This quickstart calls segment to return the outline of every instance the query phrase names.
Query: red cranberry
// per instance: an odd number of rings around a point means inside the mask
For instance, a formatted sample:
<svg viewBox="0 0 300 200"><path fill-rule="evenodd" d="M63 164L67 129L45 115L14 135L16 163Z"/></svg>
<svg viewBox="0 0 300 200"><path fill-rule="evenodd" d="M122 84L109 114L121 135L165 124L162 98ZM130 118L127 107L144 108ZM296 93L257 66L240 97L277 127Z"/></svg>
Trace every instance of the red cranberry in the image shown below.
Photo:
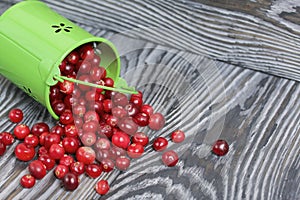
<svg viewBox="0 0 300 200"><path fill-rule="evenodd" d="M135 123L131 117L128 117L121 119L118 125L119 128L124 132L130 135L134 135L137 132L138 128L137 124Z"/></svg>
<svg viewBox="0 0 300 200"><path fill-rule="evenodd" d="M91 91L87 91L85 94L85 98L88 103L91 103L95 101L96 95L97 93L93 90L89 90Z"/></svg>
<svg viewBox="0 0 300 200"><path fill-rule="evenodd" d="M79 147L77 151L76 152L76 158L78 161L82 162L87 165L90 164L92 164L95 160L96 155L94 150L90 147Z"/></svg>
<svg viewBox="0 0 300 200"><path fill-rule="evenodd" d="M54 170L54 172L55 176L59 179L63 179L65 175L69 172L69 167L61 164L58 164Z"/></svg>
<svg viewBox="0 0 300 200"><path fill-rule="evenodd" d="M95 164L89 164L91 165L87 165L85 171L88 176L92 178L97 178L101 175L102 171L102 170L99 165Z"/></svg>
<svg viewBox="0 0 300 200"><path fill-rule="evenodd" d="M143 104L143 102L142 98L137 97L135 96L131 96L130 101L130 102L138 108L140 109Z"/></svg>
<svg viewBox="0 0 300 200"><path fill-rule="evenodd" d="M80 57L84 60L91 60L94 56L95 55L94 50L91 44L85 44L84 46L80 47L79 54L80 52Z"/></svg>
<svg viewBox="0 0 300 200"><path fill-rule="evenodd" d="M27 146L23 143L19 143L15 148L14 151L15 155L17 158L18 159L22 161L26 161L25 162L29 161L33 159L35 155L35 149L33 147L29 147Z"/></svg>
<svg viewBox="0 0 300 200"><path fill-rule="evenodd" d="M133 94L132 93L131 98L141 98L142 100L143 96L143 93L140 91L139 90L137 94Z"/></svg>
<svg viewBox="0 0 300 200"><path fill-rule="evenodd" d="M59 100L63 99L64 94L61 92L60 91L59 86L51 86L50 88L50 92L49 97L51 102L53 102L55 100Z"/></svg>
<svg viewBox="0 0 300 200"><path fill-rule="evenodd" d="M111 99L106 99L104 100L103 101L103 108L104 112L109 113L111 113L112 107L112 103Z"/></svg>
<svg viewBox="0 0 300 200"><path fill-rule="evenodd" d="M49 132L49 127L46 123L42 122L41 122L34 124L31 128L31 133L34 135L38 136L45 132Z"/></svg>
<svg viewBox="0 0 300 200"><path fill-rule="evenodd" d="M49 156L48 154L48 150L43 146L39 148L38 151L38 156L46 155Z"/></svg>
<svg viewBox="0 0 300 200"><path fill-rule="evenodd" d="M96 54L95 54L93 58L90 62L91 62L93 66L95 66L99 68L99 67L101 60L100 56Z"/></svg>
<svg viewBox="0 0 300 200"><path fill-rule="evenodd" d="M65 110L68 109L68 110L72 110L73 106L77 104L78 103L78 99L76 99L73 95L69 94L68 96L67 94L63 100L64 105L65 103Z"/></svg>
<svg viewBox="0 0 300 200"><path fill-rule="evenodd" d="M99 126L98 122L96 121L89 121L85 122L82 126L83 133L84 132L96 132Z"/></svg>
<svg viewBox="0 0 300 200"><path fill-rule="evenodd" d="M72 75L75 69L75 66L71 63L64 63L66 64L61 63L61 65L59 67L62 74L68 76L68 75Z"/></svg>
<svg viewBox="0 0 300 200"><path fill-rule="evenodd" d="M162 162L167 166L171 167L176 165L178 161L178 156L176 152L172 150L168 151L167 151L162 154Z"/></svg>
<svg viewBox="0 0 300 200"><path fill-rule="evenodd" d="M149 123L149 116L145 113L140 112L133 116L133 119L136 124L142 127L147 126Z"/></svg>
<svg viewBox="0 0 300 200"><path fill-rule="evenodd" d="M125 110L126 110L128 115L131 116L133 116L137 114L138 112L139 114L139 109L134 105L131 103L129 103L129 104L125 106Z"/></svg>
<svg viewBox="0 0 300 200"><path fill-rule="evenodd" d="M111 125L109 126L113 127L117 126L118 122L118 118L112 115L108 115L110 116L106 119L106 124Z"/></svg>
<svg viewBox="0 0 300 200"><path fill-rule="evenodd" d="M97 150L96 153L96 160L100 162L103 160L111 157L111 152L109 150L105 150L106 149L102 150Z"/></svg>
<svg viewBox="0 0 300 200"><path fill-rule="evenodd" d="M39 160L35 160L33 161L29 164L28 169L31 175L35 177L37 179L42 179L46 174L47 173L45 165L40 161Z"/></svg>
<svg viewBox="0 0 300 200"><path fill-rule="evenodd" d="M27 125L23 124L19 124L14 128L13 132L16 138L22 140L27 136L30 134L30 129Z"/></svg>
<svg viewBox="0 0 300 200"><path fill-rule="evenodd" d="M74 90L74 83L66 80L62 81L64 82L58 82L59 87L61 92L65 94L72 94Z"/></svg>
<svg viewBox="0 0 300 200"><path fill-rule="evenodd" d="M141 157L144 152L144 147L140 144L136 144L134 143L130 145L127 148L127 155L131 158L137 158Z"/></svg>
<svg viewBox="0 0 300 200"><path fill-rule="evenodd" d="M130 138L126 133L120 132L116 132L112 137L112 142L115 146L125 149L127 149L128 145L129 147L130 142Z"/></svg>
<svg viewBox="0 0 300 200"><path fill-rule="evenodd" d="M1 140L4 144L8 146L8 145L12 145L14 142L14 137L11 133L7 132L3 132L1 133L0 134Z"/></svg>
<svg viewBox="0 0 300 200"><path fill-rule="evenodd" d="M64 127L65 136L68 137L77 137L78 135L78 130L74 124L69 124Z"/></svg>
<svg viewBox="0 0 300 200"><path fill-rule="evenodd" d="M177 131L173 131L171 134L171 140L176 143L179 143L184 141L185 137L185 133L181 130L175 130Z"/></svg>
<svg viewBox="0 0 300 200"><path fill-rule="evenodd" d="M152 147L153 145L154 150L158 151L162 151L166 149L168 145L168 142L166 138L162 137L157 137L154 141Z"/></svg>
<svg viewBox="0 0 300 200"><path fill-rule="evenodd" d="M126 155L126 151L124 149L114 146L113 146L110 151L110 157L114 160L115 160L119 157L121 156L125 156Z"/></svg>
<svg viewBox="0 0 300 200"><path fill-rule="evenodd" d="M79 176L80 175L84 173L85 171L85 164L82 162L77 162L79 161L72 163L70 166L70 171L75 174Z"/></svg>
<svg viewBox="0 0 300 200"><path fill-rule="evenodd" d="M96 150L109 150L111 146L110 143L110 141L108 139L104 138L100 138L96 141L95 146Z"/></svg>
<svg viewBox="0 0 300 200"><path fill-rule="evenodd" d="M76 153L77 149L79 148L80 144L77 138L71 137L66 137L62 140L62 144L64 148L66 153L68 153L72 154Z"/></svg>
<svg viewBox="0 0 300 200"><path fill-rule="evenodd" d="M122 171L125 171L129 168L130 164L130 159L125 156L121 156L117 158L115 162L116 162L116 168Z"/></svg>
<svg viewBox="0 0 300 200"><path fill-rule="evenodd" d="M105 180L101 180L97 182L95 189L98 194L103 195L107 194L107 192L108 192L110 188L108 182Z"/></svg>
<svg viewBox="0 0 300 200"><path fill-rule="evenodd" d="M151 116L154 112L153 108L151 108L153 107L147 104L143 104L140 110L140 112L146 113L148 116Z"/></svg>
<svg viewBox="0 0 300 200"><path fill-rule="evenodd" d="M22 187L27 188L32 188L35 184L36 180L35 177L31 176L33 175L27 174L23 176L22 177L20 180L20 185L21 183Z"/></svg>
<svg viewBox="0 0 300 200"><path fill-rule="evenodd" d="M63 184L65 189L69 191L73 191L74 190L78 187L79 183L79 180L77 175L71 172L68 172L63 178Z"/></svg>
<svg viewBox="0 0 300 200"><path fill-rule="evenodd" d="M64 156L60 158L59 163L60 164L64 165L68 167L73 163L75 162L74 158L72 156L65 154Z"/></svg>
<svg viewBox="0 0 300 200"><path fill-rule="evenodd" d="M165 124L165 120L164 116L160 113L155 113L151 115L149 121L149 127L154 130L159 130L163 128Z"/></svg>
<svg viewBox="0 0 300 200"><path fill-rule="evenodd" d="M227 154L229 150L229 146L227 142L224 140L218 140L213 144L212 148L212 152L217 155L219 156L223 156Z"/></svg>
<svg viewBox="0 0 300 200"><path fill-rule="evenodd" d="M100 120L100 118L97 112L93 111L89 110L91 111L87 111L84 116L84 120L85 122L90 121L94 121L99 122Z"/></svg>
<svg viewBox="0 0 300 200"><path fill-rule="evenodd" d="M6 146L1 140L0 143L0 156L4 155L4 154L6 150Z"/></svg>
<svg viewBox="0 0 300 200"><path fill-rule="evenodd" d="M106 74L104 71L106 69L102 68L98 67L99 66L96 66L92 67L92 68L90 72L92 80L97 81L98 81L104 78Z"/></svg>
<svg viewBox="0 0 300 200"><path fill-rule="evenodd" d="M62 145L58 144L52 144L50 147L48 152L50 157L55 160L58 160L62 158L65 153L65 151Z"/></svg>
<svg viewBox="0 0 300 200"><path fill-rule="evenodd" d="M56 163L54 159L53 159L47 154L42 154L44 155L40 155L38 158L38 160L42 162L46 167L46 170L50 170L53 169Z"/></svg>
<svg viewBox="0 0 300 200"><path fill-rule="evenodd" d="M101 115L103 111L103 106L102 102L94 102L92 105L91 103L90 110L94 110L97 114Z"/></svg>
<svg viewBox="0 0 300 200"><path fill-rule="evenodd" d="M89 83L92 82L91 79L89 75L82 75L78 77L79 80L85 82ZM90 90L90 86L82 85L84 84L79 84L78 87L81 91L86 91Z"/></svg>
<svg viewBox="0 0 300 200"><path fill-rule="evenodd" d="M140 144L145 147L149 142L149 138L148 137L145 133L141 132L138 132L134 134L132 138L132 142L138 144Z"/></svg>
<svg viewBox="0 0 300 200"><path fill-rule="evenodd" d="M65 127L65 128L59 125L57 125L53 126L50 130L50 133L53 133L58 135L62 137L63 135L64 137L65 131L65 130L68 125L66 126Z"/></svg>
<svg viewBox="0 0 300 200"><path fill-rule="evenodd" d="M113 116L117 117L117 118L121 119L127 116L127 112L123 107L117 106L119 107L113 107L111 111Z"/></svg>
<svg viewBox="0 0 300 200"><path fill-rule="evenodd" d="M30 134L24 138L24 144L28 146L35 147L39 145L39 137L35 135L31 134Z"/></svg>
<svg viewBox="0 0 300 200"><path fill-rule="evenodd" d="M98 134L100 137L104 137L111 138L113 134L112 129L112 127L111 126L106 124L107 123L100 123L99 130L98 129Z"/></svg>
<svg viewBox="0 0 300 200"><path fill-rule="evenodd" d="M79 60L76 65L75 67L79 74L85 74L89 73L92 67L91 63L88 61Z"/></svg>
<svg viewBox="0 0 300 200"><path fill-rule="evenodd" d="M103 159L101 161L101 168L103 171L108 173L109 172L113 170L114 168L114 163L111 159L107 158Z"/></svg>
<svg viewBox="0 0 300 200"><path fill-rule="evenodd" d="M11 110L10 110L9 114L9 118L11 122L16 123L18 123L22 121L23 119L23 113L21 109L15 108Z"/></svg>
<svg viewBox="0 0 300 200"><path fill-rule="evenodd" d="M39 143L42 147L43 145L44 147L45 141L46 136L50 133L49 132L46 132L42 133L39 137Z"/></svg>
<svg viewBox="0 0 300 200"><path fill-rule="evenodd" d="M114 82L112 78L107 77L103 79L104 83L105 86L109 87L113 87L114 86Z"/></svg>
<svg viewBox="0 0 300 200"><path fill-rule="evenodd" d="M72 124L74 121L73 115L71 111L70 110L66 110L60 115L59 122L64 125Z"/></svg>
<svg viewBox="0 0 300 200"><path fill-rule="evenodd" d="M80 57L78 53L79 52L73 51L66 57L66 58L69 63L73 64L77 64L77 62L78 62Z"/></svg>
<svg viewBox="0 0 300 200"><path fill-rule="evenodd" d="M122 93L116 93L116 94L112 96L112 101L115 108L115 106L119 106L123 107L127 105L128 103L128 99L126 95Z"/></svg>
<svg viewBox="0 0 300 200"><path fill-rule="evenodd" d="M94 145L97 139L97 137L95 133L93 132L88 132L84 133L81 137L81 142L82 142L84 146L90 146Z"/></svg>

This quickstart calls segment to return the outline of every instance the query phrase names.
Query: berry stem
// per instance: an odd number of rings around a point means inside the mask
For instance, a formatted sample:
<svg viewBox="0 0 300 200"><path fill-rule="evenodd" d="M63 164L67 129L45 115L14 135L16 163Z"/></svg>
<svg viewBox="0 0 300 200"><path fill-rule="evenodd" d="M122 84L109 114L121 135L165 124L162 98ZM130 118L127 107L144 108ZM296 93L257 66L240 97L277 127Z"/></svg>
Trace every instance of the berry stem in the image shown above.
<svg viewBox="0 0 300 200"><path fill-rule="evenodd" d="M62 82L65 80L75 83L83 85L97 88L101 88L106 90L110 90L122 93L134 94L138 94L138 92L134 90L133 90L118 88L111 87L99 85L87 82L82 81L75 79L64 76L55 75L54 78L59 81Z"/></svg>

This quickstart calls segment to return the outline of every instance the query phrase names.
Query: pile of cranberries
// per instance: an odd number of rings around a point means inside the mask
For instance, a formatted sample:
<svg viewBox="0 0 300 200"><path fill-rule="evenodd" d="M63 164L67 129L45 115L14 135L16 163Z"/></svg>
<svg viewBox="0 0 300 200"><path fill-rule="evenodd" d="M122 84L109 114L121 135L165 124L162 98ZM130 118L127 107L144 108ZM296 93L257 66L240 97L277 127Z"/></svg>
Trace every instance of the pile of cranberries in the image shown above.
<svg viewBox="0 0 300 200"><path fill-rule="evenodd" d="M7 132L0 133L0 157L4 154L6 147L14 142L15 138L20 141L14 149L15 156L21 161L28 162L28 173L21 178L20 183L24 188L30 188L34 186L36 181L41 179L51 170L58 179L60 179L65 189L69 191L75 190L80 182L79 177L84 174L91 178L98 178L103 173L108 173L115 169L125 171L130 167L131 160L143 156L146 145L151 145L155 151L161 152L162 163L169 167L177 165L178 155L174 150L167 150L169 142L179 143L184 141L185 133L181 130L175 130L171 133L169 138L159 137L150 142L147 134L138 130L143 126L156 131L163 129L165 122L165 118L160 112L154 112L153 106L143 103L143 95L141 91L136 94L128 95L114 91L114 80L106 76L106 69L100 65L102 57L94 51L93 44L86 44L71 52L62 62L59 67L62 76L112 88L108 90L77 84L71 81L65 80L51 87L49 96L52 108L59 118L57 124L52 127L43 122L36 123L31 127L21 123L23 116L23 112L17 108L10 110L9 117L12 123L17 123L12 134ZM110 188L107 180L99 180L95 187L96 192L102 195L106 194ZM213 152L218 155L225 155L228 150L228 145L224 140L223 143L216 143L213 147Z"/></svg>

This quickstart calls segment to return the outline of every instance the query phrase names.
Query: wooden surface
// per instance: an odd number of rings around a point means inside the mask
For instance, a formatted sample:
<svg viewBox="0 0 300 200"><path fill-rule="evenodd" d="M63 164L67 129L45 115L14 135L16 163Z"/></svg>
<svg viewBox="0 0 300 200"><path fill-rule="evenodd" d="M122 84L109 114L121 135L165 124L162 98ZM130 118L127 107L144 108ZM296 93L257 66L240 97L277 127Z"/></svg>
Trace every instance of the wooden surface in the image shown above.
<svg viewBox="0 0 300 200"><path fill-rule="evenodd" d="M46 1L49 6L77 23L92 34L112 40L120 52L122 64L121 76L131 85L145 92L145 101L166 115L167 125L161 132L155 134L148 130L151 139L158 135L167 135L172 130L179 127L186 131L188 138L183 145L172 145L180 154L180 162L175 168L166 168L160 163L158 155L149 148L146 155L131 166L129 172L121 173L116 170L102 176L108 179L112 187L108 195L101 197L94 192L95 181L82 175L80 187L74 192L65 192L51 172L31 190L23 189L18 182L21 176L26 173L27 164L16 160L13 154L14 143L0 161L0 199L156 199L188 199L232 199L293 200L300 199L300 101L300 86L298 82L270 75L274 74L299 80L299 49L298 26L287 23L276 24L274 12L268 20L265 16L273 5L287 5L286 15L277 15L293 23L298 20L290 14L297 1L277 1L272 3L268 1L246 1L238 7L235 1L226 1L226 7L218 1L146 1L98 1L94 0L82 1ZM32 126L35 122L46 121L51 125L55 123L44 107L33 100L3 77L0 77L1 90L0 97L0 131L11 131L14 126L8 122L7 114L12 107L19 107L25 110L25 123ZM230 152L225 157L216 157L210 153L210 144L218 138L226 139L230 145ZM164 27L160 33L152 27L152 32L143 32L132 28L149 25ZM0 1L0 13L16 1ZM269 74L258 72L243 67L268 71ZM232 35L228 35L224 30L232 30ZM248 7L257 11L250 12ZM242 67L231 64L239 63ZM218 61L210 59L215 57Z"/></svg>

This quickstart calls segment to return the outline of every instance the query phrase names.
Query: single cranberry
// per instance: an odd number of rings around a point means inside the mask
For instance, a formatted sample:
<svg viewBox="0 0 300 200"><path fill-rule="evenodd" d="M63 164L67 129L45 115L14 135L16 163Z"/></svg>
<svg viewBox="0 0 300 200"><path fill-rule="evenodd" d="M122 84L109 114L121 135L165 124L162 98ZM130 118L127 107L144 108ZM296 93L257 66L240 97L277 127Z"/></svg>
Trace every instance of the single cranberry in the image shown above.
<svg viewBox="0 0 300 200"><path fill-rule="evenodd" d="M90 121L94 121L99 122L100 120L100 118L97 112L90 110L91 111L87 111L84 116L84 120L85 122Z"/></svg>
<svg viewBox="0 0 300 200"><path fill-rule="evenodd" d="M45 132L49 132L49 126L45 123L43 122L39 122L35 124L31 127L31 133L34 135L38 136Z"/></svg>
<svg viewBox="0 0 300 200"><path fill-rule="evenodd" d="M185 139L185 133L181 130L176 130L175 132L174 130L171 134L171 140L176 143L180 143L184 141Z"/></svg>
<svg viewBox="0 0 300 200"><path fill-rule="evenodd" d="M50 133L56 134L62 137L63 135L64 137L65 131L65 130L68 125L64 127L63 127L60 125L56 125L54 126L50 129Z"/></svg>
<svg viewBox="0 0 300 200"><path fill-rule="evenodd" d="M64 125L72 124L74 121L73 115L71 111L70 110L66 110L60 115L59 122Z"/></svg>
<svg viewBox="0 0 300 200"><path fill-rule="evenodd" d="M13 135L11 133L7 132L4 132L0 133L1 140L4 144L8 146L8 145L12 145L13 144L15 140Z"/></svg>
<svg viewBox="0 0 300 200"><path fill-rule="evenodd" d="M63 99L64 95L62 92L61 93L58 85L56 86L51 86L50 88L50 92L49 97L51 102L53 102L55 100L59 100Z"/></svg>
<svg viewBox="0 0 300 200"><path fill-rule="evenodd" d="M129 103L128 98L125 94L117 92L118 93L115 93L112 97L113 106L115 107L118 106L124 107Z"/></svg>
<svg viewBox="0 0 300 200"><path fill-rule="evenodd" d="M106 99L104 100L103 101L103 111L107 113L111 113L112 107L113 107L112 100L110 99Z"/></svg>
<svg viewBox="0 0 300 200"><path fill-rule="evenodd" d="M95 102L91 104L89 109L92 110L94 110L97 114L101 115L102 113L103 112L104 112L103 108L103 104L104 103L100 102L95 101Z"/></svg>
<svg viewBox="0 0 300 200"><path fill-rule="evenodd" d="M134 105L131 103L130 103L125 106L125 110L126 110L128 115L131 116L133 116L137 114L138 112L139 114L139 109Z"/></svg>
<svg viewBox="0 0 300 200"><path fill-rule="evenodd" d="M52 104L52 108L55 114L59 116L65 111L66 107L66 106L63 101L57 101Z"/></svg>
<svg viewBox="0 0 300 200"><path fill-rule="evenodd" d="M50 133L46 135L44 141L44 145L47 150L50 148L52 144L59 144L61 140L60 136L56 134L52 133Z"/></svg>
<svg viewBox="0 0 300 200"><path fill-rule="evenodd" d="M81 81L89 83L92 82L91 79L92 78L88 75L81 75L77 78ZM79 84L77 87L82 91L86 91L90 90L91 87L90 86L82 85L84 84Z"/></svg>
<svg viewBox="0 0 300 200"><path fill-rule="evenodd" d="M104 90L100 88L98 88L96 89L97 95L95 97L95 101L97 102L101 102L105 99L106 99L105 95L102 93L100 93ZM100 85L102 85L101 83ZM100 89L102 90L99 90Z"/></svg>
<svg viewBox="0 0 300 200"><path fill-rule="evenodd" d="M76 157L77 161L83 162L84 164L89 165L87 164L92 164L95 160L96 154L94 150L90 147L86 147L82 146L84 147L79 147L76 152Z"/></svg>
<svg viewBox="0 0 300 200"><path fill-rule="evenodd" d="M74 105L72 110L74 115L81 117L84 116L84 115L86 111L86 107L81 105Z"/></svg>
<svg viewBox="0 0 300 200"><path fill-rule="evenodd" d="M107 74L103 71L106 69L102 68L98 67L99 66L96 66L92 67L92 68L90 72L92 80L97 82L98 81L99 81L105 77L106 75Z"/></svg>
<svg viewBox="0 0 300 200"><path fill-rule="evenodd" d="M109 172L113 170L115 165L113 161L109 158L104 158L106 159L102 159L101 162L101 168L103 171L108 173Z"/></svg>
<svg viewBox="0 0 300 200"><path fill-rule="evenodd" d="M70 171L75 174L79 176L80 175L84 173L85 171L85 164L82 162L77 162L79 161L72 163L70 166Z"/></svg>
<svg viewBox="0 0 300 200"><path fill-rule="evenodd" d="M95 55L93 47L91 44L85 44L84 46L80 47L79 51L80 57L84 60L91 60L94 56Z"/></svg>
<svg viewBox="0 0 300 200"><path fill-rule="evenodd" d="M63 100L64 105L65 103L65 110L68 109L68 110L72 110L73 106L78 104L79 99L75 98L73 95L69 94L68 95L67 94Z"/></svg>
<svg viewBox="0 0 300 200"><path fill-rule="evenodd" d="M100 56L96 54L95 54L92 60L90 61L92 65L98 67L98 69L101 61L101 60Z"/></svg>
<svg viewBox="0 0 300 200"><path fill-rule="evenodd" d="M107 194L108 190L109 192L110 187L107 181L105 180L102 180L98 181L95 187L96 192L101 195L103 195Z"/></svg>
<svg viewBox="0 0 300 200"><path fill-rule="evenodd" d="M4 155L4 154L6 150L6 146L1 140L0 143L0 156Z"/></svg>
<svg viewBox="0 0 300 200"><path fill-rule="evenodd" d="M111 159L115 160L119 157L121 156L125 156L126 155L126 151L124 149L114 146L113 146L110 151L110 155Z"/></svg>
<svg viewBox="0 0 300 200"><path fill-rule="evenodd" d="M104 97L105 95L105 99L110 99L111 101L112 97L118 92L111 90L105 90ZM104 86L105 84L103 79L103 81Z"/></svg>
<svg viewBox="0 0 300 200"><path fill-rule="evenodd" d="M133 94L132 93L131 98L141 98L142 100L143 96L143 93L140 91L139 90L137 94Z"/></svg>
<svg viewBox="0 0 300 200"><path fill-rule="evenodd" d="M140 112L135 115L133 117L134 122L138 125L142 127L147 126L149 123L149 116L145 113Z"/></svg>
<svg viewBox="0 0 300 200"><path fill-rule="evenodd" d="M47 169L48 171L54 168L55 164L56 164L55 160L51 158L48 154L42 154L44 155L40 155L38 158L38 160L42 162L46 167L46 171Z"/></svg>
<svg viewBox="0 0 300 200"><path fill-rule="evenodd" d="M137 124L135 123L131 117L125 117L127 118L123 118L118 124L118 127L124 132L130 135L134 135L137 132L138 128Z"/></svg>
<svg viewBox="0 0 300 200"><path fill-rule="evenodd" d="M213 144L212 148L212 152L217 155L219 156L223 156L227 154L229 150L229 146L227 142L224 140L218 140Z"/></svg>
<svg viewBox="0 0 300 200"><path fill-rule="evenodd" d="M30 134L24 138L24 144L28 146L35 147L39 145L39 137L35 135L31 134Z"/></svg>
<svg viewBox="0 0 300 200"><path fill-rule="evenodd" d="M136 106L136 107L140 109L142 107L143 103L143 102L142 98L135 96L131 96L130 101L129 102Z"/></svg>
<svg viewBox="0 0 300 200"><path fill-rule="evenodd" d="M166 138L162 137L157 137L154 141L152 145L153 149L157 151L162 151L166 149L168 145L168 140Z"/></svg>
<svg viewBox="0 0 300 200"><path fill-rule="evenodd" d="M106 119L106 124L111 125L109 126L113 127L117 126L118 122L118 118L112 115L108 115L110 116Z"/></svg>
<svg viewBox="0 0 300 200"><path fill-rule="evenodd" d="M88 132L84 133L81 137L81 142L82 142L84 146L90 146L94 145L97 139L97 137L95 133L93 132Z"/></svg>
<svg viewBox="0 0 300 200"><path fill-rule="evenodd" d="M62 145L58 144L52 144L50 147L48 152L50 157L55 160L58 160L62 158L65 153L65 151Z"/></svg>
<svg viewBox="0 0 300 200"><path fill-rule="evenodd" d="M29 161L33 159L35 155L35 150L34 148L29 146L29 147L24 144L25 143L20 143L15 147L14 151L15 155L17 158L18 159L22 161L26 161L25 162Z"/></svg>
<svg viewBox="0 0 300 200"><path fill-rule="evenodd" d="M27 188L32 188L35 184L36 180L35 177L31 176L33 175L27 174L23 176L22 176L20 180L20 183L22 187Z"/></svg>
<svg viewBox="0 0 300 200"><path fill-rule="evenodd" d="M27 136L29 135L31 131L30 132L30 128L27 125L23 124L19 124L14 128L13 133L14 135L17 139L22 140Z"/></svg>
<svg viewBox="0 0 300 200"><path fill-rule="evenodd" d="M91 63L88 61L79 60L75 66L75 68L78 72L78 74L85 74L89 73L92 67Z"/></svg>
<svg viewBox="0 0 300 200"><path fill-rule="evenodd" d="M130 159L128 157L124 156L121 156L117 158L115 162L115 164L116 168L122 171L125 171L129 168L130 164Z"/></svg>
<svg viewBox="0 0 300 200"><path fill-rule="evenodd" d="M10 110L9 114L9 118L11 122L16 123L18 123L22 121L23 119L23 113L21 109L15 108L11 110Z"/></svg>
<svg viewBox="0 0 300 200"><path fill-rule="evenodd" d="M60 164L64 165L68 167L73 163L75 162L74 158L70 155L64 154L66 155L62 155L64 156L60 158L59 163Z"/></svg>
<svg viewBox="0 0 300 200"><path fill-rule="evenodd" d="M80 57L78 53L79 52L73 51L66 57L67 61L68 62L72 64L77 64L77 62L78 62Z"/></svg>
<svg viewBox="0 0 300 200"><path fill-rule="evenodd" d="M44 147L45 141L46 136L50 133L49 132L46 132L42 133L39 137L39 143L42 147L43 145Z"/></svg>
<svg viewBox="0 0 300 200"><path fill-rule="evenodd" d="M149 117L150 116L154 113L153 107L147 104L143 104L140 110L140 112L146 113Z"/></svg>
<svg viewBox="0 0 300 200"><path fill-rule="evenodd" d="M178 155L175 151L171 150L169 151L167 151L162 154L162 162L167 166L171 167L176 165L178 161Z"/></svg>
<svg viewBox="0 0 300 200"><path fill-rule="evenodd" d="M159 130L163 128L165 124L165 120L164 116L160 113L155 113L151 115L149 121L149 127L154 130Z"/></svg>
<svg viewBox="0 0 300 200"><path fill-rule="evenodd" d="M112 127L103 122L104 123L100 123L99 126L98 134L100 137L104 137L111 138L113 134Z"/></svg>
<svg viewBox="0 0 300 200"><path fill-rule="evenodd" d="M48 150L43 146L41 147L39 147L38 150L38 156L46 155L50 156L48 154Z"/></svg>
<svg viewBox="0 0 300 200"><path fill-rule="evenodd" d="M63 179L65 175L69 172L69 167L65 165L59 164L55 167L54 172L55 176L59 179Z"/></svg>
<svg viewBox="0 0 300 200"><path fill-rule="evenodd" d="M140 144L136 144L134 143L130 145L127 148L127 155L131 158L137 158L141 157L144 152L144 147Z"/></svg>
<svg viewBox="0 0 300 200"><path fill-rule="evenodd" d="M62 140L62 144L64 148L66 153L74 154L80 146L80 144L77 138L71 137L66 137Z"/></svg>
<svg viewBox="0 0 300 200"><path fill-rule="evenodd" d="M129 147L130 142L130 138L126 133L120 132L116 132L112 137L112 142L115 146L125 149L127 149L128 145Z"/></svg>
<svg viewBox="0 0 300 200"><path fill-rule="evenodd" d="M91 165L87 165L85 171L88 176L92 178L97 178L101 175L102 171L102 170L99 165L95 164L89 164Z"/></svg>
<svg viewBox="0 0 300 200"><path fill-rule="evenodd" d="M71 191L75 190L78 186L79 184L79 180L77 175L71 172L68 172L63 178L63 183L64 187L67 191Z"/></svg>
<svg viewBox="0 0 300 200"><path fill-rule="evenodd" d="M108 139L104 138L99 138L96 142L94 146L95 146L96 150L109 150L111 146L110 141Z"/></svg>
<svg viewBox="0 0 300 200"><path fill-rule="evenodd" d="M145 133L141 132L138 132L134 134L132 138L132 142L138 144L140 144L145 147L149 142L149 138Z"/></svg>
<svg viewBox="0 0 300 200"><path fill-rule="evenodd" d="M65 136L68 137L77 137L78 135L78 131L77 127L73 124L67 124L64 128Z"/></svg>
<svg viewBox="0 0 300 200"><path fill-rule="evenodd" d="M77 129L80 129L82 127L83 123L83 119L79 117L75 117L74 120L74 124Z"/></svg>
<svg viewBox="0 0 300 200"><path fill-rule="evenodd" d="M31 162L30 163L28 167L28 169L31 175L35 177L37 179L41 179L46 175L47 171L46 172L46 167L42 162L38 160L35 160Z"/></svg>
<svg viewBox="0 0 300 200"><path fill-rule="evenodd" d="M67 64L61 65L59 67L62 74L68 76L68 75L72 75L75 69L75 68L74 64L70 63L65 63Z"/></svg>
<svg viewBox="0 0 300 200"><path fill-rule="evenodd" d="M104 85L108 87L113 87L114 85L114 80L112 78L106 77L104 79L103 77Z"/></svg>
<svg viewBox="0 0 300 200"><path fill-rule="evenodd" d="M64 82L58 82L59 87L61 92L65 94L72 94L74 89L74 83L70 81L66 80L62 81Z"/></svg>
<svg viewBox="0 0 300 200"><path fill-rule="evenodd" d="M87 91L85 94L85 98L88 103L90 103L94 102L96 98L96 94L97 94L94 89L93 90Z"/></svg>
<svg viewBox="0 0 300 200"><path fill-rule="evenodd" d="M99 123L96 121L87 121L82 125L82 129L84 133L89 132L93 132L94 134L97 130L99 126Z"/></svg>

